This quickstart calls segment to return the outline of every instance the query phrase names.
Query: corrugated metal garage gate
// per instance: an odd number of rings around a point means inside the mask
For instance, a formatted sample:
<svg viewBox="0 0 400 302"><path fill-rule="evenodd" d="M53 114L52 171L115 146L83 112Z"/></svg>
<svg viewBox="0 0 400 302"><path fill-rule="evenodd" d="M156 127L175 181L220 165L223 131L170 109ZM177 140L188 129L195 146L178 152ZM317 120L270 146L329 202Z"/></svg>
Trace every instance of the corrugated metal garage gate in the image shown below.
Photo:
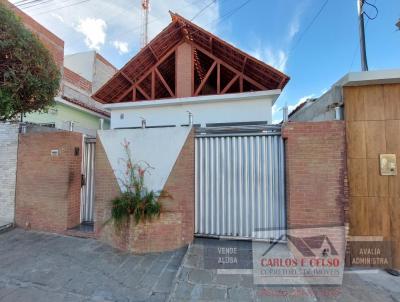
<svg viewBox="0 0 400 302"><path fill-rule="evenodd" d="M286 221L285 214L284 146L280 131L280 126L258 127L249 127L201 128L197 130L196 141L196 181L195 214L195 235L257 239L282 239L285 234Z"/></svg>

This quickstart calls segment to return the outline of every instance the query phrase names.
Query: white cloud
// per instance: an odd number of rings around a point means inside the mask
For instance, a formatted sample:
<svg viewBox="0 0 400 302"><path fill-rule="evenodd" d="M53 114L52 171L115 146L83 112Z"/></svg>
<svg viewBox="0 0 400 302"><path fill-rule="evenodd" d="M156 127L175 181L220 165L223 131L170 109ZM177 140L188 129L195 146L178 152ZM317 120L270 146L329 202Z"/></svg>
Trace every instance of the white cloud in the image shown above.
<svg viewBox="0 0 400 302"><path fill-rule="evenodd" d="M292 105L289 105L288 108L289 113L291 112L301 104L309 99L315 98L315 95L314 94L310 94L310 95L305 96L299 99L299 100L296 104Z"/></svg>
<svg viewBox="0 0 400 302"><path fill-rule="evenodd" d="M272 106L272 115L274 115L282 109L279 107L278 108L276 104Z"/></svg>
<svg viewBox="0 0 400 302"><path fill-rule="evenodd" d="M53 1L46 3L46 7L38 6L23 10L65 41L65 53L69 54L87 50L88 48L97 49L101 47L102 54L113 62L113 55L119 60L118 51L111 41L126 41L129 46L129 51L135 51L139 49L141 24L141 6L138 0L97 0L80 3L76 5L60 5L59 1ZM208 4L203 1L183 0L152 0L149 19L149 38L151 39L171 22L170 10L190 19ZM204 10L193 22L217 34L223 23L213 22L219 20L220 14L219 1ZM102 21L92 22L80 23L86 19ZM79 27L79 32L85 35L85 40L76 32ZM20 0L10 0L15 3Z"/></svg>
<svg viewBox="0 0 400 302"><path fill-rule="evenodd" d="M289 42L291 42L295 36L299 31L300 27L300 14L296 14L294 18L291 21L289 25L288 38Z"/></svg>
<svg viewBox="0 0 400 302"><path fill-rule="evenodd" d="M74 28L85 36L85 44L91 49L100 50L100 48L105 42L106 38L106 34L105 30L107 29L107 23L103 19L95 18L88 18L83 19L79 20L79 24Z"/></svg>
<svg viewBox="0 0 400 302"><path fill-rule="evenodd" d="M113 40L113 45L118 51L120 55L124 54L129 52L129 47L127 42L115 40L114 42Z"/></svg>
<svg viewBox="0 0 400 302"><path fill-rule="evenodd" d="M265 44L259 39L252 45L256 45L255 49L249 51L250 54L283 72L285 72L289 58L290 50L291 45L295 37L300 30L301 24L301 18L303 15L309 2L308 0L304 0L295 8L294 13L290 21L287 29L284 35L285 37L281 43L280 47L274 47L269 44Z"/></svg>
<svg viewBox="0 0 400 302"><path fill-rule="evenodd" d="M51 13L50 15L54 18L62 23L66 23L65 22L64 18L60 15L56 13Z"/></svg>
<svg viewBox="0 0 400 302"><path fill-rule="evenodd" d="M260 60L265 62L266 63L283 72L285 72L288 59L288 57L287 53L283 50L282 49L274 50L270 47L267 47L263 48L259 47L255 50L250 52L251 55Z"/></svg>

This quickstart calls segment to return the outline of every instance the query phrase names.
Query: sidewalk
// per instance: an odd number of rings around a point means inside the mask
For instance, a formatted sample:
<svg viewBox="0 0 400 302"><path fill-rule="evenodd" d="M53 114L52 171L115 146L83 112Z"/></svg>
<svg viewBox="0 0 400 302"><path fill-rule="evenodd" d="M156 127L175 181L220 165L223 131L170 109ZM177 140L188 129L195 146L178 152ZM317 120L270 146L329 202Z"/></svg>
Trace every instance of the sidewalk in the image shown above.
<svg viewBox="0 0 400 302"><path fill-rule="evenodd" d="M205 269L204 252L206 248L219 242L215 239L196 239L189 248L176 278L168 301L280 301L284 302L293 301L305 302L312 301L331 302L335 301L352 302L370 301L375 302L387 302L400 301L400 278L394 277L383 271L374 270L370 271L345 271L342 286L315 286L311 287L293 286L271 286L255 285L253 281L253 275L249 272L228 275L218 273L217 269ZM242 252L248 251L250 247L249 243L244 242L239 245Z"/></svg>

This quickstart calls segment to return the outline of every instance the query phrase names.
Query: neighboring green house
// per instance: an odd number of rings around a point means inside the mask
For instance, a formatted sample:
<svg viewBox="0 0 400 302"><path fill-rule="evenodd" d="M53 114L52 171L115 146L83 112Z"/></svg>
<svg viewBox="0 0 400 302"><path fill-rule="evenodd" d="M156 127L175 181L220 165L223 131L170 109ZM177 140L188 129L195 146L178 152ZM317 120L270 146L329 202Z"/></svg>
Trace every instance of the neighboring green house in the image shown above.
<svg viewBox="0 0 400 302"><path fill-rule="evenodd" d="M51 32L15 6L8 2L5 3L20 17L25 26L37 36L52 55L62 75L62 80L59 94L55 99L55 106L46 113L33 113L27 114L22 118L24 122L39 124L43 124L60 129L77 131L92 136L96 135L96 131L101 128L105 129L109 128L110 120L110 113L99 103L90 97L95 92L117 72L116 68L100 55L94 51L91 51L64 56L64 41Z"/></svg>
<svg viewBox="0 0 400 302"><path fill-rule="evenodd" d="M46 113L33 113L25 116L23 121L39 124L46 125L60 129L69 130L72 125L72 130L92 135L95 135L95 129L100 129L102 121L103 119L103 129L109 129L110 125L109 116L86 109L81 106L73 104L57 96L56 101L56 105Z"/></svg>
<svg viewBox="0 0 400 302"><path fill-rule="evenodd" d="M62 84L60 95L55 98L56 105L46 113L32 113L25 116L23 120L26 122L45 125L65 130L70 130L80 132L88 135L95 136L97 129L109 129L110 125L110 113L103 109L101 104L91 98L91 95L116 73L117 69L96 52L92 51L65 56L64 60Z"/></svg>

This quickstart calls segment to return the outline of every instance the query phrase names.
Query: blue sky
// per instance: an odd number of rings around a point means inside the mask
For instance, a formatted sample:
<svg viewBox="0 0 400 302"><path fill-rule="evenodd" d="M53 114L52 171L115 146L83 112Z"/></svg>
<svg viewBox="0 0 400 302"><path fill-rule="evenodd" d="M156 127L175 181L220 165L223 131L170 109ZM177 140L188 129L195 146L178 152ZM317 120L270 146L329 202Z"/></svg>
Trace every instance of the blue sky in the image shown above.
<svg viewBox="0 0 400 302"><path fill-rule="evenodd" d="M329 0L321 14L310 27L311 22L326 0L252 0L240 9L234 10L247 0L219 0L212 4L213 0L152 0L151 4L150 19L150 35L154 36L171 21L167 10L175 11L190 19L203 9L201 14L194 21L239 48L274 66L292 77L275 107L274 120L281 119L281 113L278 109L286 103L291 109L301 100L320 95L347 72L360 70L360 62L358 42L357 0ZM33 7L25 7L25 11L65 40L65 54L95 49L119 68L138 51L140 37L140 0L87 0L83 2L76 0L53 0L44 4ZM379 8L377 19L368 22L366 29L368 59L370 70L400 68L400 31L396 30L395 23L400 17L400 0L369 0ZM368 12L372 17L376 13L372 7L367 7Z"/></svg>

